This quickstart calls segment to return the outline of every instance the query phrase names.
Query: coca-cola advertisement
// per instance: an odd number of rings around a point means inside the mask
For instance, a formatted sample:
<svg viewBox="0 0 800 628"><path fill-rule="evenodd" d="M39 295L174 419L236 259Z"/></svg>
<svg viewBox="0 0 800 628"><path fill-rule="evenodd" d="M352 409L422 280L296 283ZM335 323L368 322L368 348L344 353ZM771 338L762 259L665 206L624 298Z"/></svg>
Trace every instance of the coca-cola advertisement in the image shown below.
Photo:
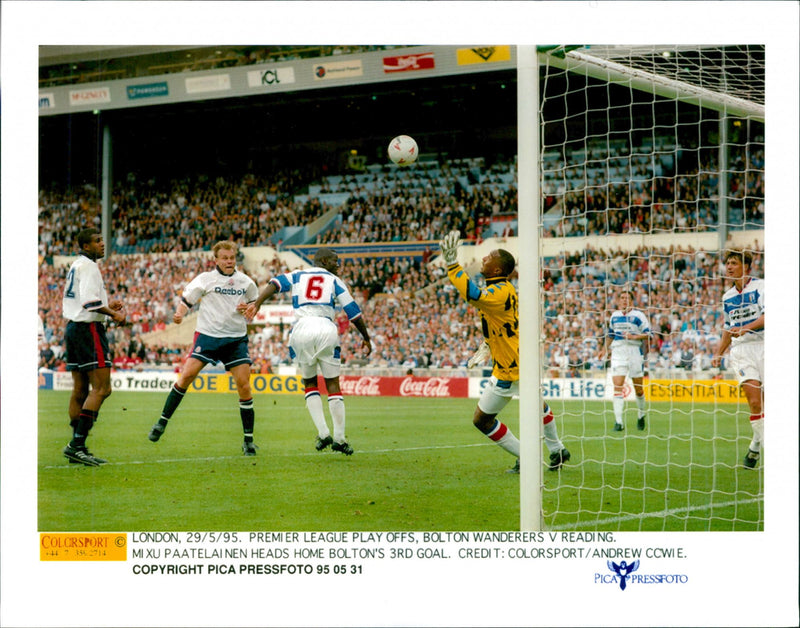
<svg viewBox="0 0 800 628"><path fill-rule="evenodd" d="M386 73L431 69L435 68L434 52L424 52L426 53L397 56L383 57L383 71Z"/></svg>
<svg viewBox="0 0 800 628"><path fill-rule="evenodd" d="M410 375L403 377L359 376L340 376L340 385L343 395L362 396L390 396L413 397L469 397L469 379L462 377L417 377Z"/></svg>

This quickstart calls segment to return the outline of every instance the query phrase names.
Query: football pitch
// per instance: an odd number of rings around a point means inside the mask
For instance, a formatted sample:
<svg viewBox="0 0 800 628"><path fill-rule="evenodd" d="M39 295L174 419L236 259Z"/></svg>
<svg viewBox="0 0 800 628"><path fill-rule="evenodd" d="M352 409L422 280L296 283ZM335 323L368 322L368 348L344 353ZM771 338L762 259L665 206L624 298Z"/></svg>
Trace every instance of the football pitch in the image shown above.
<svg viewBox="0 0 800 628"><path fill-rule="evenodd" d="M41 531L163 531L518 530L520 525L519 475L506 473L515 459L488 440L471 425L476 399L455 399L346 397L347 436L356 453L352 456L314 449L315 432L301 395L255 395L257 457L244 457L241 452L242 434L236 394L188 393L159 443L151 443L146 436L160 412L167 393L116 392L106 401L88 442L90 450L110 462L96 469L68 463L61 453L70 436L67 415L69 392L40 391L38 398L38 526ZM626 432L610 432L613 416L605 403L553 402L561 437L573 457L560 472L543 471L544 523L548 529L609 530L763 530L763 470L743 470L741 462L747 447L745 411L675 405L669 413L648 414L648 430L638 433L631 409ZM518 402L514 401L499 416L518 434Z"/></svg>

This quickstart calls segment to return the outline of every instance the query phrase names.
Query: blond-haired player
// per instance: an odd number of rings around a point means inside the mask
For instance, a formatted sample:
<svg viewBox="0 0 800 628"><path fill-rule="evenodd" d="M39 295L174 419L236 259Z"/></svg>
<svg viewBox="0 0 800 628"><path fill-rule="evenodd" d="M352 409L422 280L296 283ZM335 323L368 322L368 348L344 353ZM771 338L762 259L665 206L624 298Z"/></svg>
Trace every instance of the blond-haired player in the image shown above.
<svg viewBox="0 0 800 628"><path fill-rule="evenodd" d="M240 416L244 434L243 455L251 456L256 454L256 447L253 441L254 423L254 410L250 382L250 370L251 360L249 356L247 332L247 321L243 313L249 303L256 299L258 292L255 282L245 274L236 269L237 245L230 241L220 241L212 248L216 266L214 270L201 273L191 280L185 287L173 318L173 323L180 324L190 309L199 303L199 311L192 349L184 364L178 380L173 386L165 402L161 416L149 433L149 439L154 442L158 441L166 429L168 422L181 402L192 382L206 365L221 362L234 378L239 398Z"/></svg>

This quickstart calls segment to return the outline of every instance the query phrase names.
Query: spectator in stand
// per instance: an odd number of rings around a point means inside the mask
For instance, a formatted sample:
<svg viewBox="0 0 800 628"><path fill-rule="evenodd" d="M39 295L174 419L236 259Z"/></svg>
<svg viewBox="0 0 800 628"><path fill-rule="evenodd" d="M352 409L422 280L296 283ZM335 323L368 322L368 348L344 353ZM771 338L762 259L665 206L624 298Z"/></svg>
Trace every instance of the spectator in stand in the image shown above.
<svg viewBox="0 0 800 628"><path fill-rule="evenodd" d="M691 372L694 368L695 355L690 342L684 341L681 346L680 364L680 368Z"/></svg>
<svg viewBox="0 0 800 628"><path fill-rule="evenodd" d="M55 370L57 367L57 361L56 356L51 347L43 340L39 345L40 349L39 364L39 369Z"/></svg>

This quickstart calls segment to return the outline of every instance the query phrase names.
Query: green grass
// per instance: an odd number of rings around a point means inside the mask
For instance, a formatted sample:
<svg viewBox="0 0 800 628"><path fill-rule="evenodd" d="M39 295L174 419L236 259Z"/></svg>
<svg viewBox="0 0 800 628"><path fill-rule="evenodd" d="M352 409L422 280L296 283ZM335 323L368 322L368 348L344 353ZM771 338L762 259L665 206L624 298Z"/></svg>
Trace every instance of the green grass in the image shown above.
<svg viewBox="0 0 800 628"><path fill-rule="evenodd" d="M69 393L42 390L39 394L39 448L38 503L39 529L48 531L263 530L519 530L519 476L505 473L515 460L480 434L470 423L476 400L347 397L347 433L356 453L350 457L313 450L315 432L300 395L255 396L257 457L241 456L241 426L235 394L188 394L159 443L151 443L146 437L167 394L115 392L104 405L88 443L91 450L111 462L97 469L68 464L60 452L70 437L66 411ZM648 431L637 432L632 409L626 433L607 432L612 420L604 404L554 404L561 436L574 457L559 473L543 472L545 525L559 529L641 530L763 530L762 471L745 471L739 464L748 444L746 416L704 408L675 410L669 415L650 414ZM518 435L518 403L514 401L500 415Z"/></svg>
<svg viewBox="0 0 800 628"><path fill-rule="evenodd" d="M634 404L627 404L626 429L622 432L612 432L613 418L607 403L571 403L553 404L560 421L562 439L574 455L568 470L558 474L556 483L546 484L543 500L546 524L552 528L598 530L763 530L763 458L756 470L745 469L741 464L751 438L746 408L734 405L691 404L651 404L645 431L637 431Z"/></svg>

